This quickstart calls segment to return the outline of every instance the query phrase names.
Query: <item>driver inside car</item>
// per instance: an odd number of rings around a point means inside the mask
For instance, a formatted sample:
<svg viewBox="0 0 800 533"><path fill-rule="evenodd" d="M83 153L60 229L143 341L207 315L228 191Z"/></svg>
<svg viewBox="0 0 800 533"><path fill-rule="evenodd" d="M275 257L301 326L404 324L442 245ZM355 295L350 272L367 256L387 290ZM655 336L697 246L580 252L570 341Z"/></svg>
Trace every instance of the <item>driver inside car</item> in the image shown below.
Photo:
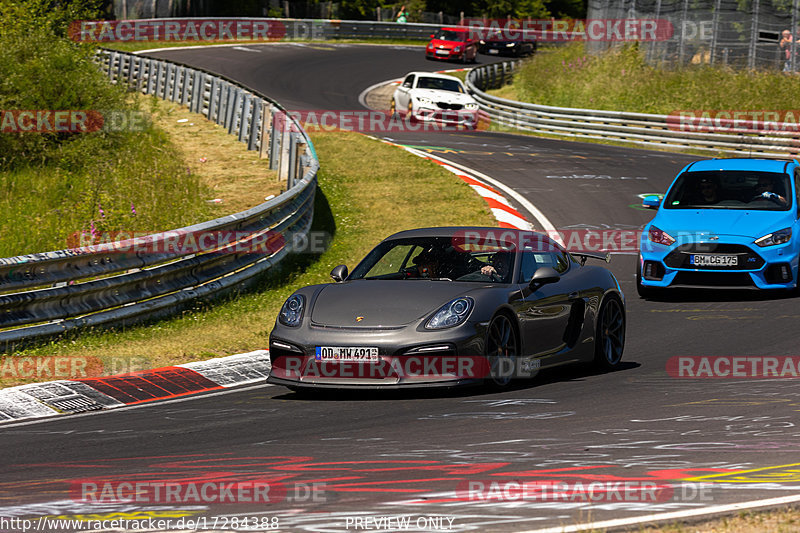
<svg viewBox="0 0 800 533"><path fill-rule="evenodd" d="M480 270L481 274L486 275L498 280L504 279L510 270L510 265L512 257L512 253L505 251L500 251L495 253L490 257L489 264L482 266Z"/></svg>
<svg viewBox="0 0 800 533"><path fill-rule="evenodd" d="M757 185L756 186L756 195L754 200L761 199L766 199L774 201L779 204L784 206L787 205L786 199L775 191L775 181L769 176L759 176Z"/></svg>

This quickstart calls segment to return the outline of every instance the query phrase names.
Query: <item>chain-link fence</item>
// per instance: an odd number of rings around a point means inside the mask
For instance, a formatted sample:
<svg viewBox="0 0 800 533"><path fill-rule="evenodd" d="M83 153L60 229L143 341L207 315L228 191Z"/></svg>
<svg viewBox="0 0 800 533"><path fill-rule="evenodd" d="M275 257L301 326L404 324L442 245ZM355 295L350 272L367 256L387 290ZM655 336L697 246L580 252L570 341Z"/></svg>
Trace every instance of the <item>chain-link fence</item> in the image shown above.
<svg viewBox="0 0 800 533"><path fill-rule="evenodd" d="M800 39L799 22L800 0L589 0L587 19L653 19L670 21L672 29L669 39L643 43L647 58L652 64L666 65L702 64L727 65L739 68L757 68L796 71L800 68L800 61L797 60L794 40L781 40L785 31ZM589 45L595 50L605 49L613 43L593 42Z"/></svg>

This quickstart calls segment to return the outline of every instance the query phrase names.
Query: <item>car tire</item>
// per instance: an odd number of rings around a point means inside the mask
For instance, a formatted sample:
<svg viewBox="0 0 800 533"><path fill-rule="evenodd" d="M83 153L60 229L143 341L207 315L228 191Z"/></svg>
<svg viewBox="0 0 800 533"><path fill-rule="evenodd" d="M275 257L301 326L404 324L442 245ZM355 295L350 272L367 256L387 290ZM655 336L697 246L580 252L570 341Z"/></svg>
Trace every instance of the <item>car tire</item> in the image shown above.
<svg viewBox="0 0 800 533"><path fill-rule="evenodd" d="M508 387L512 382L520 353L519 335L511 318L506 313L499 313L490 321L487 332L485 351L490 374L484 379L491 389L502 389Z"/></svg>
<svg viewBox="0 0 800 533"><path fill-rule="evenodd" d="M415 123L418 121L417 120L413 113L413 104L410 100L407 107L406 121L407 120L411 123Z"/></svg>
<svg viewBox="0 0 800 533"><path fill-rule="evenodd" d="M624 350L625 340L625 314L622 302L615 294L609 294L602 302L597 316L596 325L594 365L598 368L605 371L612 370L620 364Z"/></svg>

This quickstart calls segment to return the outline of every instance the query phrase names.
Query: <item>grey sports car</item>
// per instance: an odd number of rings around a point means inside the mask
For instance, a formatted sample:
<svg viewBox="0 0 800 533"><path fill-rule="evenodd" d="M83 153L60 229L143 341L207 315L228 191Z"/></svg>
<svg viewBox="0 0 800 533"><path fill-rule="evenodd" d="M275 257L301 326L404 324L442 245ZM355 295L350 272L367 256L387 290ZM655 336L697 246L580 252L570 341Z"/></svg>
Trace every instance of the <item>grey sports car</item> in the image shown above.
<svg viewBox="0 0 800 533"><path fill-rule="evenodd" d="M543 368L574 362L592 362L605 370L619 365L625 343L625 298L615 277L607 268L584 264L589 257L608 260L608 256L569 253L544 234L499 228L442 227L402 231L380 242L349 274L346 265L336 266L330 274L336 283L309 286L296 291L283 305L270 336L271 373L268 382L294 388L376 388L448 386L485 382L498 388L507 385L515 378L530 378Z"/></svg>

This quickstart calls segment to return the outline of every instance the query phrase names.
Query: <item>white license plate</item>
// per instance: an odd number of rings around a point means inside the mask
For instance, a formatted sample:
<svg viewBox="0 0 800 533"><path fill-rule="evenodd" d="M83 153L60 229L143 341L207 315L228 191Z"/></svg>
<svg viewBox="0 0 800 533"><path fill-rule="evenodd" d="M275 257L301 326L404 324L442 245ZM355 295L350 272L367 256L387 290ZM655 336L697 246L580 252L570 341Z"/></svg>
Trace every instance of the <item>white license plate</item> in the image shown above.
<svg viewBox="0 0 800 533"><path fill-rule="evenodd" d="M488 54L498 54L499 52L499 50L495 49L489 49L488 52Z"/></svg>
<svg viewBox="0 0 800 533"><path fill-rule="evenodd" d="M734 255L690 255L690 264L697 266L738 266L738 256Z"/></svg>
<svg viewBox="0 0 800 533"><path fill-rule="evenodd" d="M378 361L378 347L333 347L317 346L316 349L315 359L318 361Z"/></svg>
<svg viewBox="0 0 800 533"><path fill-rule="evenodd" d="M438 55L449 55L450 52L447 50L436 50L436 52L434 52Z"/></svg>

